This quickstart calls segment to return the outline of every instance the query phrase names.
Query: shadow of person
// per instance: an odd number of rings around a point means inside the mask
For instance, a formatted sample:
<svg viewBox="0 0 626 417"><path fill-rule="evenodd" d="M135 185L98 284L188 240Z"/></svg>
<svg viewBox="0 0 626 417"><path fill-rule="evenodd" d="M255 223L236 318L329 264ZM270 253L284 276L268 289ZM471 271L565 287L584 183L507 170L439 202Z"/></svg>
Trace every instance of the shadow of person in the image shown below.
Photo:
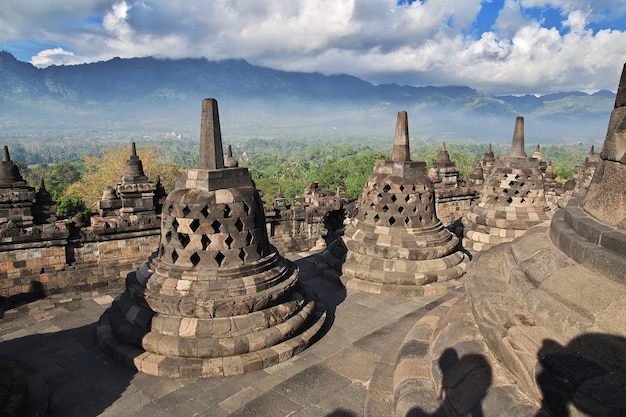
<svg viewBox="0 0 626 417"><path fill-rule="evenodd" d="M407 416L414 417L432 417L461 416L484 417L482 402L492 382L492 371L491 367L483 355L477 354L468 354L459 358L457 351L452 348L446 348L439 358L438 365L442 373L439 396L440 407L433 413L426 412L417 407L410 410Z"/></svg>
<svg viewBox="0 0 626 417"><path fill-rule="evenodd" d="M538 353L538 361L536 369L536 380L542 395L542 407L537 416L545 412L561 417L571 416L571 406L590 416L626 416L626 339L619 336L596 333L589 333L574 338L565 347L553 340L545 339Z"/></svg>
<svg viewBox="0 0 626 417"><path fill-rule="evenodd" d="M38 300L46 297L45 289L43 285L38 281L31 281L31 288L30 292L26 293L22 293L7 297L0 296L0 319L4 318L4 311L10 310L18 307Z"/></svg>

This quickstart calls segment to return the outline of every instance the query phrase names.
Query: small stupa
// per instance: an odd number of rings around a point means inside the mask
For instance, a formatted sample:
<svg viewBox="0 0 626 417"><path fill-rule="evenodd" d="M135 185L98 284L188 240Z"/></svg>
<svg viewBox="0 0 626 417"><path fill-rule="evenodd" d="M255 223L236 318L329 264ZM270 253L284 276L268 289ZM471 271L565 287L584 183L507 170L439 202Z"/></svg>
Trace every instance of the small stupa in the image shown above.
<svg viewBox="0 0 626 417"><path fill-rule="evenodd" d="M157 253L145 264L127 277L127 288L102 316L98 328L98 336L102 347L116 359L133 365L141 372L160 376L197 378L239 374L264 368L286 360L306 348L323 325L325 318L324 307L311 292L300 285L298 268L283 257L269 244L262 203L247 168L233 166L225 167L217 103L215 99L205 99L202 104L202 114L199 169L179 170L175 188L167 197L162 209L161 240Z"/></svg>
<svg viewBox="0 0 626 417"><path fill-rule="evenodd" d="M466 257L458 248L458 238L444 227L437 216L435 206L435 189L427 173L426 162L410 160L407 112L398 112L392 160L378 160L358 202L359 212L346 227L342 240L329 249L326 256L343 260L342 264L329 259L330 264L341 269L341 280L347 288L368 292L409 296L432 295L445 292L456 285L454 281L464 274Z"/></svg>
<svg viewBox="0 0 626 417"><path fill-rule="evenodd" d="M33 187L28 186L27 182L23 179L19 170L18 166L13 163L10 156L8 146L4 145L3 161L0 164L0 231L5 227L10 227L25 228L33 225L33 215L32 211L33 201L35 197L35 191Z"/></svg>
<svg viewBox="0 0 626 417"><path fill-rule="evenodd" d="M463 244L464 248L471 251L481 251L501 243L508 242L522 235L531 227L542 222L549 220L550 214L544 192L544 181L540 162L537 158L527 157L524 148L524 117L517 117L513 137L510 156L496 157L494 163L487 173L478 203L473 205L463 216L464 235ZM488 153L492 153L490 145Z"/></svg>

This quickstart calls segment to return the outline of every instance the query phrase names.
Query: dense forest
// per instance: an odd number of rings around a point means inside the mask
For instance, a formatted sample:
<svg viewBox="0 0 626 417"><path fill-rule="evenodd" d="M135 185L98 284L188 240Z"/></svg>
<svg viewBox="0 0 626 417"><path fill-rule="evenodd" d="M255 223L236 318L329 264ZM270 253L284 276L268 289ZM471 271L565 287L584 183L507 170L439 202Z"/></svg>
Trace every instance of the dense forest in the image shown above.
<svg viewBox="0 0 626 417"><path fill-rule="evenodd" d="M386 140L384 145L371 140L359 144L327 140L312 141L249 139L232 143L233 153L241 166L248 167L259 190L263 192L265 201L270 203L281 187L287 199L302 193L308 182L317 181L326 189L334 191L339 187L352 197L359 196L376 160L389 158L392 143ZM58 202L58 216L69 217L77 211L95 211L97 200L107 186L112 186L119 181L130 153L130 145L109 139L88 140L22 141L9 144L12 160L19 165L22 175L31 185L38 186L40 179L44 177L46 188ZM198 159L198 141L167 137L133 139L137 144L137 152L150 179L155 182L158 176L167 191L173 189L176 169L196 167ZM571 176L575 167L583 162L592 144L579 142L574 144L549 145L541 148L543 160L552 163L558 175L557 180L564 181ZM447 143L446 147L462 176L467 177L482 158L489 144L483 143ZM425 161L429 167L436 160L443 144L414 139L411 144L411 159ZM495 155L508 155L509 145L494 144L492 148ZM532 155L536 145L526 147L527 154Z"/></svg>

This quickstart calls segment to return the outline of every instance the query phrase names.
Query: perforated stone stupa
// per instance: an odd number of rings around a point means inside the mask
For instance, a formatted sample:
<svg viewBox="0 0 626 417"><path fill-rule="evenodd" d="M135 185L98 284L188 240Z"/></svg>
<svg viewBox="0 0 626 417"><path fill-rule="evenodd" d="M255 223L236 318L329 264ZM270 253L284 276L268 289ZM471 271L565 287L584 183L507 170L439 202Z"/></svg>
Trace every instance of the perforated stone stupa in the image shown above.
<svg viewBox="0 0 626 417"><path fill-rule="evenodd" d="M515 126L510 156L496 157L494 163L487 173L478 203L465 212L463 219L464 232L463 247L471 251L482 251L500 243L509 242L522 235L531 227L550 219L550 214L544 194L544 182L540 162L537 158L528 158L524 150L524 121L523 117L517 117Z"/></svg>
<svg viewBox="0 0 626 417"><path fill-rule="evenodd" d="M160 244L157 255L127 277L127 287L102 317L98 329L100 344L117 359L133 365L139 370L149 374L173 377L207 377L238 374L263 368L288 359L308 346L323 324L325 317L324 308L309 291L300 285L297 266L281 256L268 242L261 200L247 169L235 166L225 167L223 154L217 102L213 99L204 99L202 107L202 118L199 169L179 170L175 189L168 196L163 206Z"/></svg>
<svg viewBox="0 0 626 417"><path fill-rule="evenodd" d="M626 416L626 316L624 308L626 301L626 68L625 64L602 149L592 181L585 195L574 194L565 208L556 211L550 223L535 226L520 238L485 252L470 265L465 279L467 291L475 319L491 351L516 379L516 383L528 396L540 399L546 415L563 416Z"/></svg>
<svg viewBox="0 0 626 417"><path fill-rule="evenodd" d="M444 227L436 214L434 185L428 177L425 162L410 160L407 112L401 111L398 115L392 156L391 160L378 160L360 198L358 214L345 229L343 240L329 247L326 257L327 261L337 269L341 268L341 280L347 287L368 292L414 296L444 293L451 287L455 286L454 280L462 276L465 270L465 255L457 249L458 239Z"/></svg>

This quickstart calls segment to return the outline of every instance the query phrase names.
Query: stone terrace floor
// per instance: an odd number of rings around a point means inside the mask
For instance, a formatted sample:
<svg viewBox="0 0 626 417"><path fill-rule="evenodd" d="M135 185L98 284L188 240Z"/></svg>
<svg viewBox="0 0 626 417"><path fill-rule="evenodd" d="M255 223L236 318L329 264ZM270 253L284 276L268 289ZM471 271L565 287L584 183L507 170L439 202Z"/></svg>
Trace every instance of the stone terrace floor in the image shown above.
<svg viewBox="0 0 626 417"><path fill-rule="evenodd" d="M56 295L4 312L0 322L0 353L25 362L45 378L50 392L49 415L66 417L105 416L292 416L296 417L337 416L350 417L363 415L381 417L394 415L392 384L394 366L402 339L419 318L454 295L410 299L353 292L347 294L344 288L321 277L315 270L316 252L288 255L300 268L302 282L315 290L326 305L329 316L324 334L309 348L287 362L262 370L238 376L199 380L170 379L145 375L115 362L101 350L96 337L96 322L122 288L108 288L93 292Z"/></svg>

